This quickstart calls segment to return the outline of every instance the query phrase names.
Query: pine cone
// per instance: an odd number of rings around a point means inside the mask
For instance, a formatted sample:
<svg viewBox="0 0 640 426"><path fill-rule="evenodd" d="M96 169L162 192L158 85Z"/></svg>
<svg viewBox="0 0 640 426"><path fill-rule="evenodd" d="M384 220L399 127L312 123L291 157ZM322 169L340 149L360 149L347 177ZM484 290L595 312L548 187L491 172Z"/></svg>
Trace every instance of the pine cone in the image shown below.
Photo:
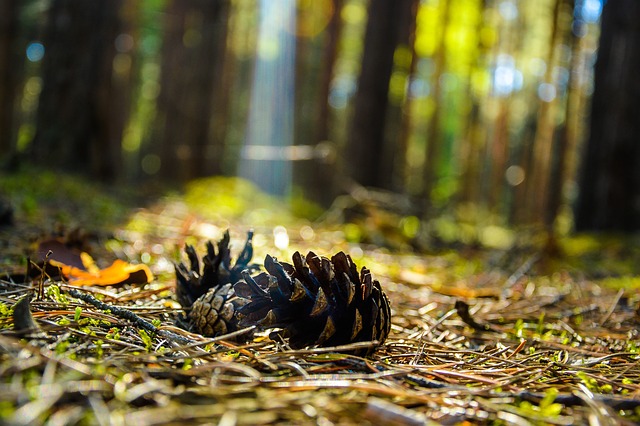
<svg viewBox="0 0 640 426"><path fill-rule="evenodd" d="M335 346L358 342L377 341L380 345L384 342L390 330L390 303L377 280L373 280L369 270L363 267L359 273L350 256L340 252L330 259L309 252L306 258L297 251L293 256L293 265L279 261L267 254L264 266L267 271L252 277L251 272L258 270L257 264L249 265L252 256L251 231L241 255L231 268L228 231L219 243L217 255L211 242L207 246L208 252L203 258L203 271L201 276L198 258L192 246L185 247L191 266L189 270L182 262L176 266L178 300L188 313L188 327L194 331L210 337L235 331L242 327L257 325L259 329L282 328L292 348L301 348L308 346ZM352 351L364 355L371 353L374 348Z"/></svg>
<svg viewBox="0 0 640 426"><path fill-rule="evenodd" d="M190 328L205 336L218 336L238 330L238 318L237 314L238 308L246 304L247 300L236 297L231 282L218 287L213 288L194 302L188 314Z"/></svg>
<svg viewBox="0 0 640 426"><path fill-rule="evenodd" d="M212 242L207 242L207 254L202 258L203 268L200 274L200 263L194 248L188 244L184 247L189 259L190 269L182 263L176 265L177 286L176 291L177 300L188 313L188 327L201 334L211 336L223 334L237 330L237 317L235 313L238 307L247 302L236 297L231 285L241 279L241 271L255 271L259 269L257 265L249 263L253 254L252 241L253 231L249 231L245 245L235 264L231 267L231 258L229 246L230 237L227 230L222 240L218 242L218 252L216 253Z"/></svg>
<svg viewBox="0 0 640 426"><path fill-rule="evenodd" d="M311 251L305 258L297 251L293 256L293 265L278 261L267 254L264 265L267 272L252 278L248 272L242 272L243 279L234 285L236 294L250 301L239 308L240 325L258 324L263 328L282 327L291 347L298 348L314 345L323 346L333 346L374 340L382 344L390 332L390 303L377 280L373 280L369 270L363 267L359 273L350 256L340 252L330 259L318 256ZM355 353L366 354L372 352L372 348Z"/></svg>

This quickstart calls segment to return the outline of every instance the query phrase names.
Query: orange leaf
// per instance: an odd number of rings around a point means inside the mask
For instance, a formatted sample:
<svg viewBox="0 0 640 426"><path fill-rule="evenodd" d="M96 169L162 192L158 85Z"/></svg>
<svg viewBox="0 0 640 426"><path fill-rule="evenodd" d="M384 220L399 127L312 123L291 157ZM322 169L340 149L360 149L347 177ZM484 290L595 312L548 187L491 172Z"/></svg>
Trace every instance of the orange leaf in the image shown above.
<svg viewBox="0 0 640 426"><path fill-rule="evenodd" d="M75 266L71 266L55 260L50 261L51 264L60 268L61 273L71 284L79 286L92 285L100 285L104 286L122 284L128 283L133 284L142 284L147 283L153 280L153 276L149 268L145 264L134 265L121 260L116 260L108 267L104 269L98 269L93 260L88 254L82 252L81 257L85 270Z"/></svg>

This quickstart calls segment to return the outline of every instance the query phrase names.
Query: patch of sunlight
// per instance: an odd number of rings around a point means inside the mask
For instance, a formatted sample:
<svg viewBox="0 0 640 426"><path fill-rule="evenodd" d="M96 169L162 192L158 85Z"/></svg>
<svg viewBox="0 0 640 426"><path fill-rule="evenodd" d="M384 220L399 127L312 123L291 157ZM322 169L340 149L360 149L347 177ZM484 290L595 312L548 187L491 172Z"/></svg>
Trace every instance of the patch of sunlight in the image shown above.
<svg viewBox="0 0 640 426"><path fill-rule="evenodd" d="M513 231L506 228L493 225L491 225L482 229L479 236L480 242L486 247L498 249L508 249L513 245L515 238Z"/></svg>
<svg viewBox="0 0 640 426"><path fill-rule="evenodd" d="M348 223L343 226L344 237L347 242L354 243L359 243L362 238L362 232L360 227L356 224Z"/></svg>
<svg viewBox="0 0 640 426"><path fill-rule="evenodd" d="M363 23L367 16L366 4L362 2L355 2L351 1L342 8L341 15L342 19L346 22L350 24L358 24Z"/></svg>
<svg viewBox="0 0 640 426"><path fill-rule="evenodd" d="M640 276L624 276L620 277L611 277L605 278L599 283L605 287L613 289L635 290L640 289Z"/></svg>
<svg viewBox="0 0 640 426"><path fill-rule="evenodd" d="M450 243L458 240L459 234L459 228L457 224L453 218L449 216L442 216L434 220L433 219L434 233L446 243Z"/></svg>
<svg viewBox="0 0 640 426"><path fill-rule="evenodd" d="M287 230L284 226L279 225L274 228L273 233L274 240L274 244L278 249L282 250L286 249L289 245L289 238Z"/></svg>
<svg viewBox="0 0 640 426"><path fill-rule="evenodd" d="M599 249L601 245L600 241L595 237L591 235L581 234L583 235L577 235L561 240L562 242L564 253L568 256L580 256L590 252L593 252Z"/></svg>
<svg viewBox="0 0 640 426"><path fill-rule="evenodd" d="M400 227L402 232L405 237L410 238L414 238L417 236L420 229L420 219L415 216L408 216L402 218L400 222Z"/></svg>
<svg viewBox="0 0 640 426"><path fill-rule="evenodd" d="M259 212L260 220L266 220L270 216L289 215L282 202L260 191L256 185L242 178L216 176L218 177L203 178L192 181L187 184L184 200L191 211L202 216L207 219L216 219L223 218L227 219L243 217L253 212Z"/></svg>

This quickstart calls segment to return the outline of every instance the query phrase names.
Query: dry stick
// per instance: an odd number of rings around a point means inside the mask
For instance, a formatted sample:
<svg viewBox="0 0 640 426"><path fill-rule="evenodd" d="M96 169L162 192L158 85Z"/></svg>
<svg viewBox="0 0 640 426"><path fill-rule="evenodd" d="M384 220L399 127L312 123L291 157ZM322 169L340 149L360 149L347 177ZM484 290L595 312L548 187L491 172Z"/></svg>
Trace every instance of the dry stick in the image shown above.
<svg viewBox="0 0 640 426"><path fill-rule="evenodd" d="M533 266L540 258L540 254L534 254L527 259L506 281L504 287L502 294L503 298L508 298L513 287Z"/></svg>
<svg viewBox="0 0 640 426"><path fill-rule="evenodd" d="M613 301L613 302L607 311L603 316L600 321L600 325L603 326L607 321L613 313L619 302L624 293L624 289L620 289L617 294Z"/></svg>
<svg viewBox="0 0 640 426"><path fill-rule="evenodd" d="M131 311L127 309L107 304L88 294L80 292L75 289L68 289L67 293L74 297L92 305L104 311L109 311L113 314L121 318L128 320L137 326L147 331L161 336L167 339L180 344L185 345L193 344L193 341L170 331L157 328L151 323L135 314Z"/></svg>

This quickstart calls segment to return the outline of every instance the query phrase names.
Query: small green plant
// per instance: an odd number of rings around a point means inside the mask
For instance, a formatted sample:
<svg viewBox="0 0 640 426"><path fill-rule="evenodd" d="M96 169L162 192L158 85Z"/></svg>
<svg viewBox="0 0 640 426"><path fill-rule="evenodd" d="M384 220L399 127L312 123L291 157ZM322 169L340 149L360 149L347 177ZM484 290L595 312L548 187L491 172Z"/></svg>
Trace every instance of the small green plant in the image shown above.
<svg viewBox="0 0 640 426"><path fill-rule="evenodd" d="M106 335L107 340L108 339L115 340L120 340L119 328L113 327L111 328L110 328Z"/></svg>
<svg viewBox="0 0 640 426"><path fill-rule="evenodd" d="M536 329L536 334L540 336L544 335L545 323L544 321L545 317L545 313L544 311L540 313Z"/></svg>
<svg viewBox="0 0 640 426"><path fill-rule="evenodd" d="M68 340L63 340L58 343L55 347L55 353L59 355L63 355L68 351L70 343Z"/></svg>
<svg viewBox="0 0 640 426"><path fill-rule="evenodd" d="M0 302L0 318L7 318L12 316L13 314L13 308L8 306L5 302Z"/></svg>
<svg viewBox="0 0 640 426"><path fill-rule="evenodd" d="M79 321L82 314L82 308L79 306L75 308L74 321L78 322Z"/></svg>
<svg viewBox="0 0 640 426"><path fill-rule="evenodd" d="M593 392L598 393L602 393L603 391L599 385L596 379L586 374L585 372L580 371L575 374L587 388Z"/></svg>
<svg viewBox="0 0 640 426"><path fill-rule="evenodd" d="M146 352L151 352L153 345L153 340L151 336L144 330L143 329L139 329L138 333L144 344Z"/></svg>
<svg viewBox="0 0 640 426"><path fill-rule="evenodd" d="M95 342L96 350L95 348L96 353L96 357L99 359L102 359L104 352L103 347L102 347L104 342L101 340L96 340Z"/></svg>
<svg viewBox="0 0 640 426"><path fill-rule="evenodd" d="M53 284L50 284L45 290L45 295L49 298L58 303L62 305L64 305L68 304L68 300L66 296L65 295L61 293L60 289L57 285Z"/></svg>
<svg viewBox="0 0 640 426"><path fill-rule="evenodd" d="M520 318L519 317L514 325L514 334L517 338L521 338L523 337L524 325L524 320Z"/></svg>

